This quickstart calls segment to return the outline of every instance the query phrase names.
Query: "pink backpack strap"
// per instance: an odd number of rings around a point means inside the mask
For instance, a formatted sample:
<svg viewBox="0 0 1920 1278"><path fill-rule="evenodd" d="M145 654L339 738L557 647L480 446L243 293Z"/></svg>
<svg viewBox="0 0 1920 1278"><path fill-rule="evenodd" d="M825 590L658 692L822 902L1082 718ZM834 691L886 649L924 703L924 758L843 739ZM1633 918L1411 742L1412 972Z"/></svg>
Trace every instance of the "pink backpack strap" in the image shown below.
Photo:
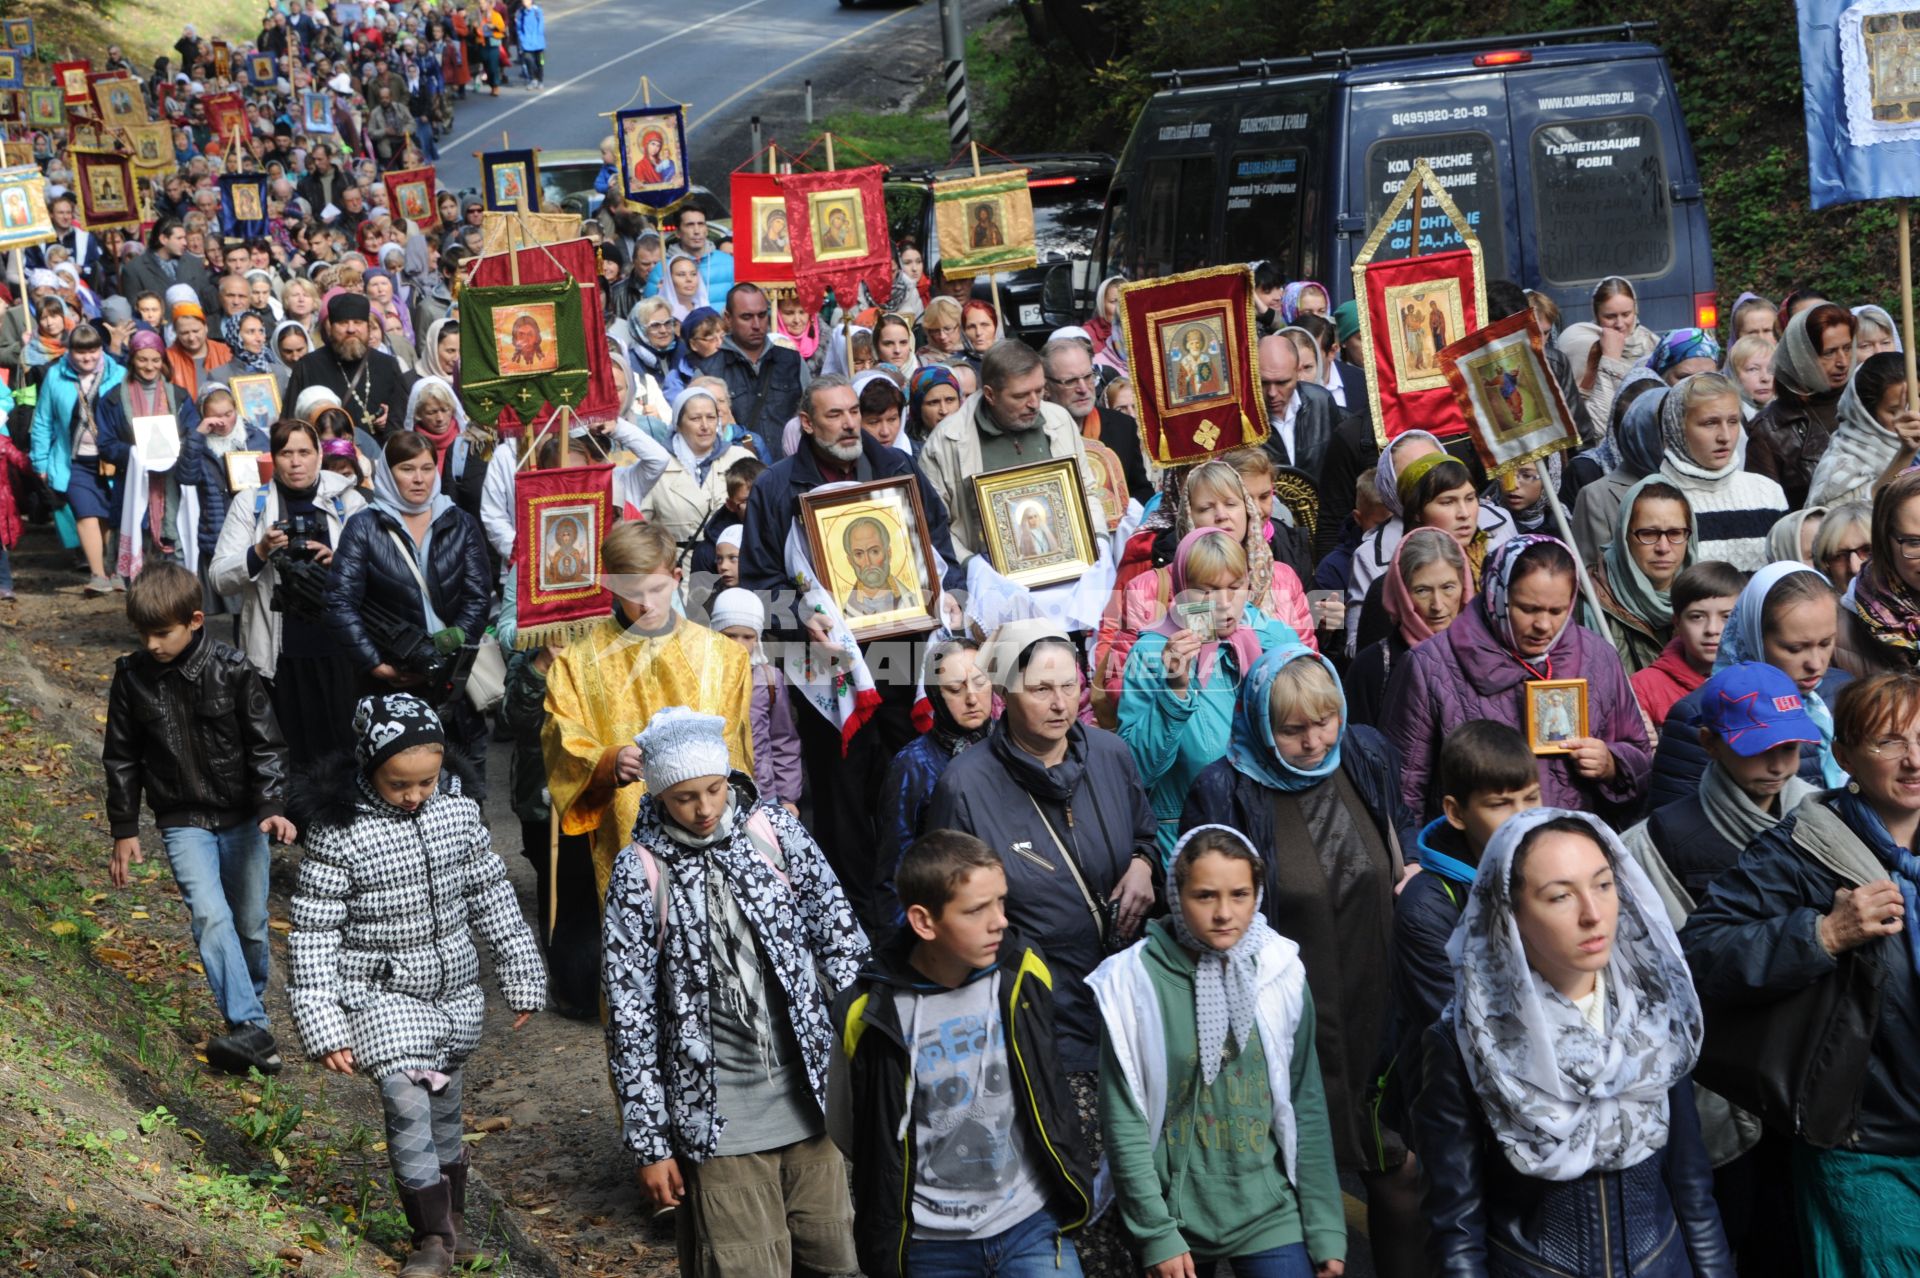
<svg viewBox="0 0 1920 1278"><path fill-rule="evenodd" d="M747 831L766 844L778 848L783 846L765 809L755 809L748 818ZM789 878L785 871L768 856L757 842L756 850L774 874L785 886L792 887Z"/></svg>
<svg viewBox="0 0 1920 1278"><path fill-rule="evenodd" d="M653 900L657 923L656 949L663 949L667 932L669 904L660 891L660 871L658 863L644 844L636 840L631 846L640 861L650 894ZM748 817L747 830L758 839L774 847L782 847L781 842L766 811L757 809ZM759 842L755 842L755 849L767 866L784 885L791 887L790 879L783 869L766 855Z"/></svg>

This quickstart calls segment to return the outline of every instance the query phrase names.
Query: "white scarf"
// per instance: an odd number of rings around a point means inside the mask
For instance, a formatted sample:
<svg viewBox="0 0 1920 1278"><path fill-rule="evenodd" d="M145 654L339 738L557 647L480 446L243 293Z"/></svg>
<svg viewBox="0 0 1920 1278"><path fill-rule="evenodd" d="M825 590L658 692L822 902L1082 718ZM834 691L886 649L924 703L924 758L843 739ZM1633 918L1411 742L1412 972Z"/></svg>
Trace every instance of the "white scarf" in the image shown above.
<svg viewBox="0 0 1920 1278"><path fill-rule="evenodd" d="M1482 856L1463 916L1447 946L1456 981L1452 1012L1456 1041L1486 1120L1508 1162L1522 1174L1556 1182L1573 1181L1592 1171L1624 1171L1665 1148L1668 1137L1668 1093L1695 1065L1703 1033L1702 1011L1675 931L1648 876L1610 828L1589 814L1544 807L1511 819L1500 828ZM1594 1031L1580 1010L1545 981L1527 962L1510 892L1511 865L1522 841L1539 826L1561 818L1584 823L1607 850L1614 869L1619 915L1604 985L1609 1004L1604 1034Z"/></svg>
<svg viewBox="0 0 1920 1278"><path fill-rule="evenodd" d="M1883 427L1859 397L1855 372L1837 403L1837 427L1813 472L1807 502L1829 506L1856 500L1871 501L1873 485L1892 462L1900 447L1899 437Z"/></svg>
<svg viewBox="0 0 1920 1278"><path fill-rule="evenodd" d="M801 613L822 615L832 624L829 646L836 650L834 659L824 664L816 663L811 642L788 645L782 667L789 684L800 691L807 703L840 731L845 742L879 706L877 687L858 644L828 589L822 587L814 570L807 541L798 519L789 528L784 559L787 577L802 587ZM811 491L822 494L848 485L839 483L819 486Z"/></svg>

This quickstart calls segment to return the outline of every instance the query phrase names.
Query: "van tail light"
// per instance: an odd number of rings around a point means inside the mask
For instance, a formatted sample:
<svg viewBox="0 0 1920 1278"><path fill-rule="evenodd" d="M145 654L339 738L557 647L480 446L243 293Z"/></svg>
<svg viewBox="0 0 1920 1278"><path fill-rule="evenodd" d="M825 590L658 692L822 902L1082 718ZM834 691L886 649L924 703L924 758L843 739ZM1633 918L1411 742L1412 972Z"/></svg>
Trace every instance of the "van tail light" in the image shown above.
<svg viewBox="0 0 1920 1278"><path fill-rule="evenodd" d="M1694 306L1696 327L1711 332L1718 330L1719 314L1716 294L1711 292L1694 294Z"/></svg>
<svg viewBox="0 0 1920 1278"><path fill-rule="evenodd" d="M1029 181L1029 189L1035 189L1075 185L1078 179L1073 176L1062 176L1049 178L1033 179Z"/></svg>
<svg viewBox="0 0 1920 1278"><path fill-rule="evenodd" d="M1530 63L1532 59L1531 53L1524 50L1503 50L1476 55L1472 63L1480 68L1506 66Z"/></svg>

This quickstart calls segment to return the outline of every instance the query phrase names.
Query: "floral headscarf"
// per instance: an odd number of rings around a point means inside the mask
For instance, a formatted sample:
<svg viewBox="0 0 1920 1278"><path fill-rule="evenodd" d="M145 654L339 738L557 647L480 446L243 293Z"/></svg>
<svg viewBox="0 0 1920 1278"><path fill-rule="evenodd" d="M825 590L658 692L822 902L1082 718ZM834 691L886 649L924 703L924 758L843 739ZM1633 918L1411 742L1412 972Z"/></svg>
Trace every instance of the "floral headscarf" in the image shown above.
<svg viewBox="0 0 1920 1278"><path fill-rule="evenodd" d="M1709 331L1698 328L1680 328L1666 334L1647 357L1646 364L1653 371L1663 377L1673 368L1686 360L1704 358L1711 360L1717 369L1722 360L1722 350L1716 338Z"/></svg>
<svg viewBox="0 0 1920 1278"><path fill-rule="evenodd" d="M944 385L952 388L957 395L964 399L958 380L947 367L936 365L924 365L914 372L910 381L910 392L906 429L908 436L917 443L924 440L930 432L922 423L922 410L927 395L935 388Z"/></svg>
<svg viewBox="0 0 1920 1278"><path fill-rule="evenodd" d="M1315 289L1321 294L1324 304L1323 310L1330 310L1332 306L1330 293L1324 285L1312 280L1302 280L1289 283L1284 288L1278 307L1282 324L1292 324L1303 313L1299 306L1300 300L1308 289Z"/></svg>
<svg viewBox="0 0 1920 1278"><path fill-rule="evenodd" d="M1548 543L1567 548L1558 538L1542 534L1520 534L1508 540L1494 550L1486 563L1483 579L1482 609L1490 630L1509 653L1519 658L1521 654L1511 623L1510 602L1512 579L1521 555L1531 546ZM1560 629L1546 647L1549 652L1558 644L1567 627L1573 624L1574 610L1570 608Z"/></svg>
<svg viewBox="0 0 1920 1278"><path fill-rule="evenodd" d="M1382 451L1376 465L1375 487L1383 502L1396 517L1404 518L1405 514L1399 494L1399 465L1396 460L1397 450L1410 439L1424 438L1444 454L1446 445L1431 433L1423 430L1408 430L1394 437Z"/></svg>

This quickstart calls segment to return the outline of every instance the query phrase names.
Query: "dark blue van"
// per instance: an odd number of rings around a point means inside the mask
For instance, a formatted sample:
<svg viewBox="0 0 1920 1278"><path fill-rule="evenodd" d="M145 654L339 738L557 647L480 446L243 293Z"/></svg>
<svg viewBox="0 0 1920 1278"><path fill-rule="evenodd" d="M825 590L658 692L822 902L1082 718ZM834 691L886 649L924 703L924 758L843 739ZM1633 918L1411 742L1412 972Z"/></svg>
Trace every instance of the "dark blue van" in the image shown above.
<svg viewBox="0 0 1920 1278"><path fill-rule="evenodd" d="M1095 281L1115 273L1139 280L1217 263L1271 259L1289 279L1319 279L1338 302L1352 296L1351 263L1418 158L1426 159L1481 240L1488 278L1507 278L1553 296L1569 322L1591 318L1591 289L1607 274L1634 280L1643 323L1656 330L1718 324L1711 251L1696 162L1666 62L1659 48L1634 38L1652 23L1340 52L1157 75L1164 86L1143 108L1117 166L1091 260L1072 265L1072 312L1086 313ZM1441 251L1458 243L1442 213L1429 204L1422 212L1421 251ZM1380 258L1406 256L1412 231L1409 211L1384 241ZM1068 268L1050 281L1049 300L1068 303Z"/></svg>

